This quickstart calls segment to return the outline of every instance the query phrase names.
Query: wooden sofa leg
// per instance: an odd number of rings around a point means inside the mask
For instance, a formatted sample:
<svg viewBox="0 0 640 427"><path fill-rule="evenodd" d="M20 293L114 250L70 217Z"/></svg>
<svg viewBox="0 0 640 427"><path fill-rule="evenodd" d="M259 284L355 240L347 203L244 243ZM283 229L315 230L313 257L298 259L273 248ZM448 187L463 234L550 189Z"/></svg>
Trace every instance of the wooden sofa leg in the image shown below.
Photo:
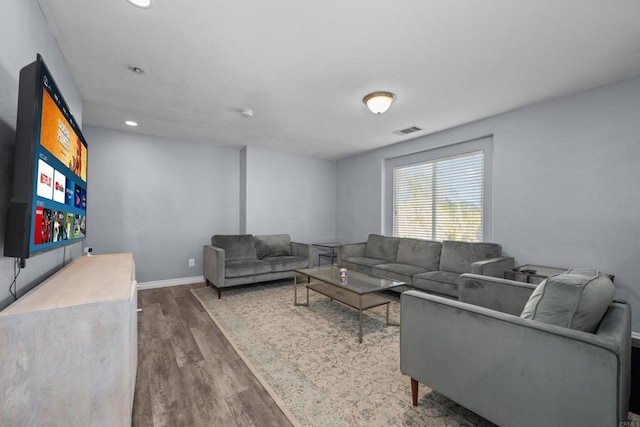
<svg viewBox="0 0 640 427"><path fill-rule="evenodd" d="M411 384L412 402L413 406L417 406L418 404L418 381L413 378L411 378Z"/></svg>
<svg viewBox="0 0 640 427"><path fill-rule="evenodd" d="M217 295L218 299L221 299L221 290L220 288L216 288L217 292Z"/></svg>

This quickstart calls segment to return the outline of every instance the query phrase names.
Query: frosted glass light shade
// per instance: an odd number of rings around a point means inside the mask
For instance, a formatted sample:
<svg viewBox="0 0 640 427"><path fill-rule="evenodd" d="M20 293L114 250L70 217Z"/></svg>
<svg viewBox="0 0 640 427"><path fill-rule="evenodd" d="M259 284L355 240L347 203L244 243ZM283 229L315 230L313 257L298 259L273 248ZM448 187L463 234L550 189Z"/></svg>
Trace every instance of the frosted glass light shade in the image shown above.
<svg viewBox="0 0 640 427"><path fill-rule="evenodd" d="M128 0L130 3L136 6L143 8L149 8L151 5L151 0Z"/></svg>
<svg viewBox="0 0 640 427"><path fill-rule="evenodd" d="M367 106L372 113L376 114L380 114L386 112L390 107L393 101L394 101L395 95L389 92L375 92L364 96L363 101Z"/></svg>

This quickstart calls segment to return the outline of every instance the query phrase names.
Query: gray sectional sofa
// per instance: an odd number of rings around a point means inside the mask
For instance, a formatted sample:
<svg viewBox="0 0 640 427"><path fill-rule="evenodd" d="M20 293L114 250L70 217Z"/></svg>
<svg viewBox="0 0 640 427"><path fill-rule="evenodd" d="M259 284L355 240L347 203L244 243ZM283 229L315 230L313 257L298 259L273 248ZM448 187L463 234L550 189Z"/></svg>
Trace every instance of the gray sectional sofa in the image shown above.
<svg viewBox="0 0 640 427"><path fill-rule="evenodd" d="M370 234L366 242L341 245L337 249L337 262L339 266L375 276L404 281L416 289L455 298L459 297L458 286L458 279L461 274L468 273L497 277L503 277L503 272L514 267L514 258L502 256L502 247L496 243L476 243L453 241L445 241L441 242L418 239L391 237L374 234Z"/></svg>
<svg viewBox="0 0 640 427"><path fill-rule="evenodd" d="M311 244L292 242L288 234L276 234L272 235L215 235L211 237L211 245L203 246L203 273L207 284L216 287L219 299L222 288L240 285L290 278L294 276L296 269L307 268L313 266L313 249Z"/></svg>

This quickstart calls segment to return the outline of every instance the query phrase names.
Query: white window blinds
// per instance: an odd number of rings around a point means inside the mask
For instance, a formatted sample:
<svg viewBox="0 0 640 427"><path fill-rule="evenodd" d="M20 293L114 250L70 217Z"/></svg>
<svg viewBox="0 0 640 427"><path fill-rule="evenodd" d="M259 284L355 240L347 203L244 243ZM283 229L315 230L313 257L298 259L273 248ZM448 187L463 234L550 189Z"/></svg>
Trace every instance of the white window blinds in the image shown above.
<svg viewBox="0 0 640 427"><path fill-rule="evenodd" d="M393 172L393 235L399 237L411 237L435 240L483 241L484 166L484 151L476 151L460 155L416 164L394 167Z"/></svg>

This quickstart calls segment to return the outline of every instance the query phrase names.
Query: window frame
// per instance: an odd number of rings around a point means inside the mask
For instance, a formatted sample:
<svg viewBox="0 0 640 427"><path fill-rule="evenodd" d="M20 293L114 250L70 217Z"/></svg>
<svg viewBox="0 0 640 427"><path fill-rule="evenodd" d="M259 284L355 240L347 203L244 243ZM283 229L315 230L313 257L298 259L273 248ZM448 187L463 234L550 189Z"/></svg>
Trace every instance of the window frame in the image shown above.
<svg viewBox="0 0 640 427"><path fill-rule="evenodd" d="M483 241L493 241L492 188L493 148L493 136L487 136L481 138L426 150L419 151L411 154L385 159L384 164L384 188L383 231L385 235L392 236L394 231L394 211L393 176L394 168L439 160L479 151L483 151L484 155L483 196Z"/></svg>

